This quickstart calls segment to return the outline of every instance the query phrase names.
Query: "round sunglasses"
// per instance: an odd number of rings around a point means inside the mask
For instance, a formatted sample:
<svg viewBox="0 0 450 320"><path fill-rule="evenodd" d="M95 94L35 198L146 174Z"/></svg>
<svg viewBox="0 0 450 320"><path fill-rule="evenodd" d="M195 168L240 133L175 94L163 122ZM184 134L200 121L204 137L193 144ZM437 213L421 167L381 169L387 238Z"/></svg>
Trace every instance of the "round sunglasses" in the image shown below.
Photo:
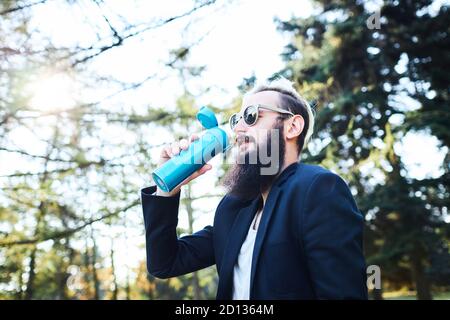
<svg viewBox="0 0 450 320"><path fill-rule="evenodd" d="M229 123L232 130L235 128L241 118L243 118L246 125L249 126L255 125L258 119L260 109L263 109L272 111L293 116L295 115L291 112L277 107L267 106L269 105L256 104L258 105L252 105L245 107L241 113L236 113L231 116L229 120Z"/></svg>

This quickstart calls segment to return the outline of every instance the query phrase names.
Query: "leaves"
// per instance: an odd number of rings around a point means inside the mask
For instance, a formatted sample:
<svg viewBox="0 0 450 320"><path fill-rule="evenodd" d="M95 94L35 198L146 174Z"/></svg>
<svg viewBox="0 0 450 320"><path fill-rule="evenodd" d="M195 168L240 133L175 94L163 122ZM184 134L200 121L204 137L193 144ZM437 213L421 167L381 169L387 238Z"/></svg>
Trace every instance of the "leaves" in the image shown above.
<svg viewBox="0 0 450 320"><path fill-rule="evenodd" d="M450 205L448 185L444 186L441 181L448 175L420 181L411 178L399 155L395 152L395 146L408 132L429 129L431 133L440 139L443 146L448 146L448 129L450 122L448 103L448 78L444 86L442 71L450 67L448 56L437 58L447 50L448 42L439 37L445 36L448 40L448 23L442 22L449 16L448 6L442 6L434 16L425 11L432 1L416 1L399 4L393 1L382 1L381 14L383 22L380 30L369 30L364 22L371 13L352 1L315 1L321 8L321 13L306 19L293 19L278 24L282 31L292 34L292 41L287 46L283 54L287 67L284 73L296 80L300 91L309 99L317 99L316 132L313 138L314 152L303 155L304 161L312 161L339 172L356 188L358 206L367 216L366 254L368 262L380 264L384 277L392 288L415 282L420 290L428 290L420 273L427 266L437 274L431 259L437 250L449 257L448 248L442 252L440 243L448 243L449 239L444 230L448 230L449 224L445 220L445 213ZM421 102L419 109L409 111L409 106L403 104L401 109L392 101L405 94ZM393 114L404 114L402 123L392 126L389 120ZM415 88L406 90L401 84L401 77L409 79ZM406 70L402 70L397 66L406 60ZM408 269L412 274L405 278L401 273ZM442 167L449 168L448 156ZM438 192L432 184L441 186ZM434 282L442 286L446 282Z"/></svg>

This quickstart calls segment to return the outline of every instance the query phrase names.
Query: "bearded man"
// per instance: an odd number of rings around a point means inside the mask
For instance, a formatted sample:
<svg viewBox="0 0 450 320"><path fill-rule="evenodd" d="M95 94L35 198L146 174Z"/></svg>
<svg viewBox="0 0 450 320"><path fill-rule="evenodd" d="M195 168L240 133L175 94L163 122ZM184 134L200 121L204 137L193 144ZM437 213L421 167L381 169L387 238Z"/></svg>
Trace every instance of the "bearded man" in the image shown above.
<svg viewBox="0 0 450 320"><path fill-rule="evenodd" d="M146 233L147 265L149 273L159 278L177 277L215 264L219 278L216 299L367 299L366 272L362 246L363 218L346 183L339 176L320 166L304 164L299 159L313 132L314 117L310 106L288 80L282 78L256 87L245 95L240 112L230 117L230 126L236 136L238 152L235 163L227 173L223 182L228 191L218 205L215 214L213 226L207 226L196 233L178 238L176 233L181 187L211 169L211 164L206 164L171 192L164 192L154 185L141 190L141 195ZM161 164L188 147L191 141L184 139L163 149L160 160Z"/></svg>

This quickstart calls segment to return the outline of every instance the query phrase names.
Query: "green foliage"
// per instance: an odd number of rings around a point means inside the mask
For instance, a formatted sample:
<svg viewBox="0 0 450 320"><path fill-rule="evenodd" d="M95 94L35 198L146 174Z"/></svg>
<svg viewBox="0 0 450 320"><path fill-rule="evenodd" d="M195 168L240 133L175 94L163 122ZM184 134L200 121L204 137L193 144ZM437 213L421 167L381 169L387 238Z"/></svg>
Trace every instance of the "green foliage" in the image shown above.
<svg viewBox="0 0 450 320"><path fill-rule="evenodd" d="M191 298L199 294L203 297L210 297L215 290L211 272L203 273L197 280L190 276L161 281L150 278L145 269L145 250L138 262L142 262L137 271L126 265L126 275L122 274L124 261L117 252L117 244L126 241L129 233L145 242L138 191L144 185L148 184L150 174L158 161L153 152L163 142L169 142L200 130L194 117L199 106L195 102L203 92L192 94L187 89L170 105L144 105L137 107L132 103L122 106L114 98L138 89L151 79L158 81L158 74L138 83L127 83L97 74L87 63L113 47L124 45L124 41L116 42L108 47L109 36L83 49L78 43L73 47L54 47L51 39L35 25L29 24L35 6L53 5L40 1L1 1L0 6L0 123L0 156L13 154L22 165L12 166L7 175L0 177L0 299L156 299ZM33 91L28 86L43 81L54 73L71 77L83 90L110 93L104 100L92 101L80 93L71 108L50 107L45 100L42 109L32 106ZM169 51L170 62L157 71L174 71L180 82L180 88L192 79L201 75L206 67L189 65L190 45L186 42L182 47ZM121 31L130 38L141 33L128 34L145 26L128 25L124 30L114 30L116 38ZM114 15L99 2L100 18ZM98 22L92 24L93 30L102 36ZM58 96L58 88L50 88L49 96ZM62 6L78 5L77 1L64 1ZM156 29L154 17L146 30ZM165 135L155 138L154 132L159 130ZM111 29L118 19L110 19ZM112 247L105 246L105 239ZM166 21L178 20L178 16ZM25 134L24 138L16 138L21 134ZM193 289L198 284L198 293ZM100 48L99 54L93 53Z"/></svg>
<svg viewBox="0 0 450 320"><path fill-rule="evenodd" d="M286 67L282 74L295 80L300 90L308 99L317 101L315 144L314 151L304 155L305 161L316 162L341 173L353 188L360 209L366 216L365 248L368 264L380 264L386 289L396 289L406 286L417 289L418 298L431 298L430 285L448 286L448 281L442 280L449 274L444 262L449 260L449 223L444 220L449 206L449 156L442 165L444 172L440 177L421 180L411 178L393 146L409 132L428 132L440 139L442 146L449 147L448 130L450 123L450 112L448 96L448 73L443 71L450 67L449 44L449 7L444 4L435 15L429 12L430 1L385 1L381 6L381 28L377 30L367 29L366 20L373 12L367 11L362 2L346 1L315 1L322 8L320 13L310 18L279 21L279 29L292 35L291 41L284 52ZM400 96L406 96L419 102L419 109L412 109ZM394 115L403 119L401 123L391 121ZM403 85L406 78L412 83L412 87ZM381 178L373 179L374 173Z"/></svg>

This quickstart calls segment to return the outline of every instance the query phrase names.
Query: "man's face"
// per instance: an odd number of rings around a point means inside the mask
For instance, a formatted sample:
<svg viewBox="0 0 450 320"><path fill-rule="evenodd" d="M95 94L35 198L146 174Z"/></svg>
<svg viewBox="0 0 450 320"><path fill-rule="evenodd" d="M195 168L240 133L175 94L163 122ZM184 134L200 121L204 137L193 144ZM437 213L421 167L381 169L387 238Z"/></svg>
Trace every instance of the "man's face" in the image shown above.
<svg viewBox="0 0 450 320"><path fill-rule="evenodd" d="M237 137L238 149L239 154L254 152L256 151L258 145L260 146L267 141L267 134L273 127L277 118L281 115L276 112L260 108L257 122L251 126L247 125L242 118L239 121L233 130ZM260 104L278 107L280 106L280 100L279 93L274 91L264 91L244 97L240 113L248 106Z"/></svg>
<svg viewBox="0 0 450 320"><path fill-rule="evenodd" d="M238 160L225 176L223 184L228 190L228 192L243 199L253 199L268 189L283 165L284 160L285 146L283 130L283 121L276 121L280 114L272 111L261 109L256 123L251 126L246 125L241 118L234 128L237 137L238 147ZM241 113L247 106L259 104L274 106L279 108L278 93L270 91L263 91L244 98Z"/></svg>

